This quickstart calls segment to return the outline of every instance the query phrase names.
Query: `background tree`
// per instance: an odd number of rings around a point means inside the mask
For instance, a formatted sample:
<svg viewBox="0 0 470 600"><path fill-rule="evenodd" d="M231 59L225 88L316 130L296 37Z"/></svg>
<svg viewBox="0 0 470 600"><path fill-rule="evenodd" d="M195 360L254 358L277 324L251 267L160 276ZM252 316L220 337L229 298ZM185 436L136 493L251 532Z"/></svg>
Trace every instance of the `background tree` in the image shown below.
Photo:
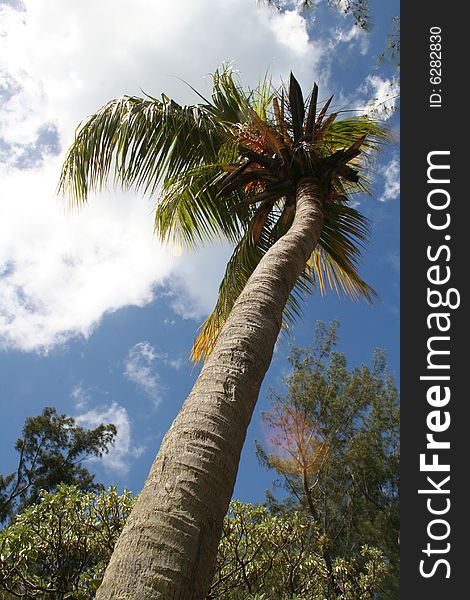
<svg viewBox="0 0 470 600"><path fill-rule="evenodd" d="M303 510L313 518L324 541L322 551L327 566L331 593L339 594L333 563L337 556L347 560L358 558L363 544L378 548L385 557L389 572L381 587L381 598L398 598L399 538L399 409L396 389L386 367L384 353L377 351L374 355L372 369L365 366L348 370L345 355L334 350L337 339L337 322L327 329L324 324L318 323L314 348L293 348L290 356L293 372L285 378L286 394L271 393L271 410L262 416L268 430L268 451L258 443L258 455L265 465L276 470L281 477L279 482L288 493L282 501L267 493L272 511Z"/></svg>
<svg viewBox="0 0 470 600"><path fill-rule="evenodd" d="M75 419L62 414L57 414L56 408L46 407L41 415L27 418L22 431L22 437L17 440L15 448L19 455L18 468L7 476L0 475L0 522L4 522L16 512L20 512L38 500L42 489L53 493L60 483L76 485L81 491L95 491L103 487L94 481L94 476L82 463L90 457L99 457L108 452L116 434L116 427L112 424L102 424L95 428L87 430L76 424Z"/></svg>
<svg viewBox="0 0 470 600"><path fill-rule="evenodd" d="M318 89L316 84L306 102L298 82L291 74L289 88L278 92L265 82L256 90L243 90L227 68L215 73L212 99L184 108L163 95L161 99L124 97L109 103L82 125L64 163L60 187L73 203L81 204L111 176L125 188L132 186L157 195L156 231L161 240L173 239L191 246L208 239L224 238L237 244L221 285L215 310L203 326L193 352L195 358L209 356L191 392L164 439L143 490L115 548L97 598L147 598L204 599L210 586L223 522L233 490L246 431L285 316L299 310L297 293L307 290L317 278L321 288L324 282L352 297L370 300L375 293L358 275L359 246L367 239L367 220L349 204L348 194L367 190L366 172L371 151L377 150L386 136L381 125L363 116L337 120L338 113L327 114L331 99L317 110Z"/></svg>
<svg viewBox="0 0 470 600"><path fill-rule="evenodd" d="M92 600L114 547L115 542L134 503L134 499L127 490L119 496L115 488L110 488L107 492L101 491L98 495L92 492L83 492L78 487L60 484L55 493L43 492L39 501L17 516L11 524L0 532L0 590L14 597L59 600L68 598L76 600Z"/></svg>

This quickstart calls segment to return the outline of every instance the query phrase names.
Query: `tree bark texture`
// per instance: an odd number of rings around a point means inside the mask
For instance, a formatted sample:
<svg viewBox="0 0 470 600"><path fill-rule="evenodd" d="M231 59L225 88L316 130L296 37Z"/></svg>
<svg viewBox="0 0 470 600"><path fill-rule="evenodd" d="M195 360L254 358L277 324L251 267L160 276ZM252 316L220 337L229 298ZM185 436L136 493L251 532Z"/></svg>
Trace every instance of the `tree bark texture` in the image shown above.
<svg viewBox="0 0 470 600"><path fill-rule="evenodd" d="M145 485L117 543L102 584L96 595L97 600L204 600L210 588L223 521L233 492L241 451L262 381L271 361L274 346L282 324L282 314L289 295L319 239L323 224L322 195L314 179L306 178L298 183L296 216L290 229L263 257L234 306L213 350L181 410L164 438Z"/></svg>

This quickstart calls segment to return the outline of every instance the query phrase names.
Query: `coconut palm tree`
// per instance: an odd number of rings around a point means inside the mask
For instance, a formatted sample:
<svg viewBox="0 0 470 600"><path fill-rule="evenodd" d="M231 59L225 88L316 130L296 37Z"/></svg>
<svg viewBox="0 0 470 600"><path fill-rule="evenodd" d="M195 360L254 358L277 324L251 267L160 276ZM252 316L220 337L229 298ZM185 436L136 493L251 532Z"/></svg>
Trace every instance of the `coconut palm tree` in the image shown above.
<svg viewBox="0 0 470 600"><path fill-rule="evenodd" d="M165 437L137 503L116 546L96 599L204 599L210 586L222 523L232 494L245 435L280 329L300 312L300 300L314 284L323 292L328 286L355 298L372 299L374 292L356 273L360 246L367 240L367 219L349 205L350 194L368 190L364 172L370 155L387 137L380 125L365 117L337 119L337 113L329 113L331 98L319 108L317 85L305 103L297 80L291 75L288 89L275 90L264 80L255 90L244 91L230 68L224 67L214 73L212 97L191 106L181 106L163 94L162 99L126 97L108 103L79 128L65 161L59 188L74 206L83 204L92 190L98 190L111 177L123 188L134 187L156 196L155 230L159 239L191 247L215 238L223 238L236 245L222 281L216 308L200 329L192 351L193 359L206 361L190 394Z"/></svg>

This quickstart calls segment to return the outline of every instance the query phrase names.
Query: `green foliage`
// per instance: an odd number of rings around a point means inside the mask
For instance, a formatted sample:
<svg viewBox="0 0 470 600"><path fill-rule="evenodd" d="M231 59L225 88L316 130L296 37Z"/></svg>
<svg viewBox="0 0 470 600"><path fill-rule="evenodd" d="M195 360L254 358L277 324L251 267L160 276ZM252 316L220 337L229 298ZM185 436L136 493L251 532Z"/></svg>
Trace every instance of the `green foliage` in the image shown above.
<svg viewBox="0 0 470 600"><path fill-rule="evenodd" d="M19 454L19 461L16 471L6 476L0 475L0 522L4 522L15 513L38 501L41 490L54 491L60 483L76 485L81 491L95 491L103 486L94 482L94 476L82 464L84 460L93 456L98 457L107 452L116 434L116 427L112 424L104 425L88 430L76 424L74 418L58 414L55 408L46 407L41 415L27 418L22 433L22 438L17 440L15 448Z"/></svg>
<svg viewBox="0 0 470 600"><path fill-rule="evenodd" d="M233 500L225 520L218 553L216 571L208 600L220 598L227 600L286 600L295 598L299 600L322 600L327 597L329 586L329 575L322 548L324 541L315 522L303 512L297 511L275 515L264 506L245 504ZM337 557L332 567L336 575L338 594L344 600L351 600L372 598L382 579L386 569L380 550L365 547L361 548L358 556L350 560Z"/></svg>
<svg viewBox="0 0 470 600"><path fill-rule="evenodd" d="M337 322L329 329L319 322L314 348L293 348L290 357L293 370L285 379L286 394L271 393L271 410L262 417L271 433L266 450L258 442L258 455L265 465L276 470L280 476L278 483L287 490L287 497L279 501L272 493L268 493L271 510L283 513L287 510L302 510L313 518L325 540L324 553L325 560L331 562L332 584L339 579L332 565L337 556L356 561L364 544L377 549L384 554L390 572L382 586L382 598L398 598L399 474L399 407L396 388L387 370L384 352L375 351L372 369L364 366L349 371L344 354L335 351Z"/></svg>
<svg viewBox="0 0 470 600"><path fill-rule="evenodd" d="M110 558L115 542L134 503L134 499L127 490L120 496L114 487L100 494L86 493L73 486L59 485L55 493L44 492L39 503L29 507L21 515L17 515L12 523L0 532L0 590L20 597L41 599L57 599L91 600L100 584L106 566Z"/></svg>
<svg viewBox="0 0 470 600"><path fill-rule="evenodd" d="M135 501L127 490L120 496L114 487L98 494L82 492L73 486L60 485L55 494L44 492L39 503L28 508L0 533L0 599L5 600L18 596L38 600L91 600L100 584L115 543ZM276 515L265 507L233 501L225 519L217 559L216 572L208 599L245 600L323 600L328 589L329 574L322 552L323 538L316 523L301 510ZM364 546L354 559L336 558L333 564L342 600L369 599L378 587L386 570L381 552Z"/></svg>

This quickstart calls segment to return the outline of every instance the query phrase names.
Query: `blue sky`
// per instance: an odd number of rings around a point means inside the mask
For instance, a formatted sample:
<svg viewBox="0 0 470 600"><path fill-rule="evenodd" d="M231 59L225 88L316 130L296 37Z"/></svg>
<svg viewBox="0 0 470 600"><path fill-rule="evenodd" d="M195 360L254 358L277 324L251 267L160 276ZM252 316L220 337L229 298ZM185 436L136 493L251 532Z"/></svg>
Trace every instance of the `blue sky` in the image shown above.
<svg viewBox="0 0 470 600"><path fill-rule="evenodd" d="M369 362L375 347L387 348L391 373L399 376L399 179L398 114L393 112L398 92L397 71L391 64L378 64L392 16L398 13L398 1L372 4L372 31L366 34L355 27L349 16L326 10L322 3L308 13L299 13L291 2L282 13L257 6L255 0L155 2L148 0L108 0L67 3L62 0L0 1L0 362L1 400L0 472L5 474L16 468L14 445L26 417L40 413L45 406L53 406L87 426L113 421L120 431L114 448L103 460L89 465L101 482L140 490L161 440L198 375L187 359L196 329L212 307L230 248L223 244L205 248L195 254L178 256L169 248L162 248L152 235L152 199L110 189L96 197L79 213L68 212L55 195L61 162L78 123L110 99L124 94L165 93L182 103L198 100L179 77L203 92L209 88L209 75L222 61L233 61L244 83L253 86L268 69L275 83L286 80L291 69L307 91L317 80L322 100L335 93L335 107L381 113L396 136L396 143L388 147L372 167L374 197L354 198L372 223L371 242L364 254L361 273L379 294L381 301L369 306L315 293L304 306L304 319L293 328L292 337L298 345L309 345L316 320L341 320L339 349L345 352L351 366ZM279 387L288 369L286 341L278 343L244 447L235 496L247 501L261 501L274 476L257 465L253 440L262 437L259 412L268 408L267 386Z"/></svg>

